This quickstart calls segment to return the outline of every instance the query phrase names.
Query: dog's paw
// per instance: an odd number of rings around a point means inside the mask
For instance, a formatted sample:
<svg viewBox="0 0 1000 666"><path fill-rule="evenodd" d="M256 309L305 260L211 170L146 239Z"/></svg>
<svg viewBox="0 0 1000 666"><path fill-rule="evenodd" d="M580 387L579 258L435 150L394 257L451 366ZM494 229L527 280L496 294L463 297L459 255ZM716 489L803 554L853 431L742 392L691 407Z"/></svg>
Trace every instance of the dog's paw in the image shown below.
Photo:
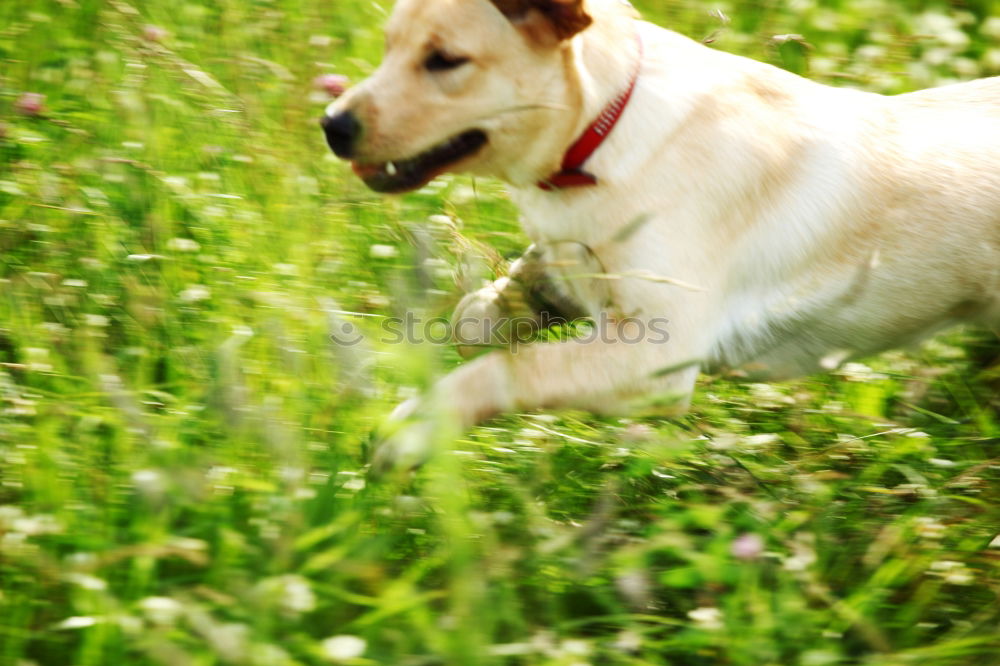
<svg viewBox="0 0 1000 666"><path fill-rule="evenodd" d="M412 471L427 462L438 449L443 447L458 435L457 421L448 413L430 408L427 402L415 398L398 405L387 420L376 439L370 465L370 474L375 477L385 476L397 472Z"/></svg>
<svg viewBox="0 0 1000 666"><path fill-rule="evenodd" d="M507 296L515 291L510 285L510 279L505 277L474 292L465 295L454 310L452 321L457 350L463 358L468 358L489 347L499 346L507 342L505 335L512 314Z"/></svg>
<svg viewBox="0 0 1000 666"><path fill-rule="evenodd" d="M378 437L370 463L370 474L375 477L381 477L397 472L411 471L421 466L431 457L434 447L434 429L432 421L415 420L407 423L395 424L397 427L389 434Z"/></svg>

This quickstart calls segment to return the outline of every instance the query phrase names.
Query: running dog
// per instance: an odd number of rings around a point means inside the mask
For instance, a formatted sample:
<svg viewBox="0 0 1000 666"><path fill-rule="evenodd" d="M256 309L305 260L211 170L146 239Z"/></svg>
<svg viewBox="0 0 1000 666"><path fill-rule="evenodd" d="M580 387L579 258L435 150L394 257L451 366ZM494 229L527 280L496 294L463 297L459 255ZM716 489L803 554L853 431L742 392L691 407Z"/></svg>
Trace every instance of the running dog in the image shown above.
<svg viewBox="0 0 1000 666"><path fill-rule="evenodd" d="M601 335L484 354L444 377L426 398L402 404L391 417L402 424L377 456L381 465L409 464L426 455L430 417L423 407L437 400L463 428L510 410L577 407L604 412L622 410L647 395L671 395L685 408L699 370L733 369L763 381L828 370L848 360L919 339L957 321L1000 327L1000 77L891 97L818 84L766 64L718 51L644 21L622 0L398 0L387 25L385 60L373 75L329 106L321 123L329 145L374 191L396 193L418 188L446 170L500 178L507 183L534 246L514 267L513 275L464 299L460 316L501 318L512 291L539 294L600 321ZM643 324L654 319L668 319L669 337L643 335Z"/></svg>

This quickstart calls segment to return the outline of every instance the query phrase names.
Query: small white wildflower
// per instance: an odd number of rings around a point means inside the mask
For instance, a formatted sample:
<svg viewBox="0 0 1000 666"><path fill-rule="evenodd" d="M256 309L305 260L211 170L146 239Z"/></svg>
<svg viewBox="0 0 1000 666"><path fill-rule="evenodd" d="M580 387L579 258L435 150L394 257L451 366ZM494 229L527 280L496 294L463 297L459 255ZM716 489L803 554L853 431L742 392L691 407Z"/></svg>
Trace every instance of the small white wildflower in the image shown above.
<svg viewBox="0 0 1000 666"><path fill-rule="evenodd" d="M68 333L68 328L56 322L43 322L39 324L39 328L45 332L53 336L61 336Z"/></svg>
<svg viewBox="0 0 1000 666"><path fill-rule="evenodd" d="M97 564L97 558L94 553L86 552L78 552L68 555L65 559L67 566L78 569L92 568L96 568Z"/></svg>
<svg viewBox="0 0 1000 666"><path fill-rule="evenodd" d="M362 490L366 487L366 480L361 477L355 477L347 480L341 487L345 490L356 492Z"/></svg>
<svg viewBox="0 0 1000 666"><path fill-rule="evenodd" d="M559 650L562 655L583 656L587 656L591 651L591 646L587 641L578 639L568 639L561 642L559 646Z"/></svg>
<svg viewBox="0 0 1000 666"><path fill-rule="evenodd" d="M170 626L175 624L183 612L183 606L177 601L169 597L154 596L147 597L138 602L138 606L149 620L156 625L165 626Z"/></svg>
<svg viewBox="0 0 1000 666"><path fill-rule="evenodd" d="M249 626L239 623L229 623L214 626L206 634L209 643L223 661L234 662L245 662L249 646Z"/></svg>
<svg viewBox="0 0 1000 666"><path fill-rule="evenodd" d="M67 630L87 628L95 625L100 621L98 618L86 616L72 616L55 625L55 629Z"/></svg>
<svg viewBox="0 0 1000 666"><path fill-rule="evenodd" d="M62 526L55 517L47 514L39 514L32 516L28 516L15 519L11 525L12 531L28 536L36 536L50 534L59 534L62 530Z"/></svg>
<svg viewBox="0 0 1000 666"><path fill-rule="evenodd" d="M749 385L750 394L758 406L765 408L772 408L784 405L794 404L794 399L786 395L773 385L764 383L754 383Z"/></svg>
<svg viewBox="0 0 1000 666"><path fill-rule="evenodd" d="M974 583L974 577L969 569L965 568L960 569L949 572L944 576L944 581L949 584L963 586L967 586Z"/></svg>
<svg viewBox="0 0 1000 666"><path fill-rule="evenodd" d="M370 248L370 256L373 258L381 258L385 259L397 257L399 253L398 249L394 246L382 244L373 244Z"/></svg>
<svg viewBox="0 0 1000 666"><path fill-rule="evenodd" d="M20 507L12 505L0 505L0 527L8 528L16 520L20 518L24 515L23 511Z"/></svg>
<svg viewBox="0 0 1000 666"><path fill-rule="evenodd" d="M743 560L753 560L758 558L763 553L764 547L764 541L758 534L748 533L735 538L730 547L731 554L738 559Z"/></svg>
<svg viewBox="0 0 1000 666"><path fill-rule="evenodd" d="M688 616L699 628L711 631L719 630L723 628L723 614L720 609L713 607L703 607L688 612Z"/></svg>
<svg viewBox="0 0 1000 666"><path fill-rule="evenodd" d="M132 474L132 481L136 488L142 492L151 494L155 494L163 491L164 487L164 481L162 475L156 470L147 469L145 470L138 470Z"/></svg>
<svg viewBox="0 0 1000 666"><path fill-rule="evenodd" d="M305 479L306 472L303 468L295 466L281 466L278 471L278 473L283 482L290 484L296 484L301 482Z"/></svg>
<svg viewBox="0 0 1000 666"><path fill-rule="evenodd" d="M955 467L957 463L951 460L936 458L932 458L927 461L931 464L938 467L948 468Z"/></svg>
<svg viewBox="0 0 1000 666"><path fill-rule="evenodd" d="M784 569L791 572L799 572L804 571L816 561L816 557L815 553L804 548L799 548L794 555L785 559L783 563Z"/></svg>
<svg viewBox="0 0 1000 666"><path fill-rule="evenodd" d="M107 581L88 574L78 573L68 573L63 575L63 580L76 585L83 589L94 591L104 591L107 587Z"/></svg>
<svg viewBox="0 0 1000 666"><path fill-rule="evenodd" d="M834 373L839 375L848 381L861 382L888 379L885 374L875 372L872 368L864 364L853 362L844 364L843 367Z"/></svg>
<svg viewBox="0 0 1000 666"><path fill-rule="evenodd" d="M197 241L187 238L176 237L169 240L167 244L168 249L179 252L198 252L201 246Z"/></svg>
<svg viewBox="0 0 1000 666"><path fill-rule="evenodd" d="M227 215L227 209L222 206L208 205L201 209L202 214L210 218L221 218Z"/></svg>
<svg viewBox="0 0 1000 666"><path fill-rule="evenodd" d="M617 637L612 646L617 650L622 652L631 653L638 652L642 646L642 638L640 634L631 630L623 630Z"/></svg>
<svg viewBox="0 0 1000 666"><path fill-rule="evenodd" d="M961 562L948 560L940 560L931 563L930 568L935 571L946 572L962 568L964 566Z"/></svg>
<svg viewBox="0 0 1000 666"><path fill-rule="evenodd" d="M282 612L289 616L293 616L314 610L317 602L309 581L300 575L289 574L262 580L257 587L258 593L275 601Z"/></svg>
<svg viewBox="0 0 1000 666"><path fill-rule="evenodd" d="M332 661L339 662L355 659L363 655L367 647L367 642L362 638L351 635L339 635L325 639L321 644L324 655Z"/></svg>
<svg viewBox="0 0 1000 666"><path fill-rule="evenodd" d="M980 31L983 36L990 37L996 39L1000 39L1000 16L991 16L984 21L980 27Z"/></svg>
<svg viewBox="0 0 1000 666"><path fill-rule="evenodd" d="M755 447L763 447L780 441L780 436L775 433L763 433L761 434L751 435L744 438L744 441L747 445Z"/></svg>
<svg viewBox="0 0 1000 666"><path fill-rule="evenodd" d="M185 302L192 303L207 300L211 297L211 293L209 289L202 285L190 285L190 286L181 292L180 291L179 298Z"/></svg>
<svg viewBox="0 0 1000 666"><path fill-rule="evenodd" d="M916 518L915 523L915 531L920 536L929 539L942 539L947 529L946 526L933 518L926 516L921 516Z"/></svg>

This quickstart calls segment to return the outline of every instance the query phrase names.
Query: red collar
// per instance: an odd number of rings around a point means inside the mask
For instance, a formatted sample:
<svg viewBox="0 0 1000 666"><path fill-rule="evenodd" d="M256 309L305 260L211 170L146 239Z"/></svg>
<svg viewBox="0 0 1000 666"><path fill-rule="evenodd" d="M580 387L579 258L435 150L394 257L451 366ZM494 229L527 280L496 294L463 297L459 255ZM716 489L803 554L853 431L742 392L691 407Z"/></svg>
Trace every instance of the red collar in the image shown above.
<svg viewBox="0 0 1000 666"><path fill-rule="evenodd" d="M536 184L541 190L550 191L579 186L589 186L597 184L597 177L583 170L582 166L599 147L611 132L623 113L633 93L641 67L644 49L640 36L636 33L635 37L638 49L638 55L632 70L628 87L605 107L595 120L566 152L562 161L561 170Z"/></svg>

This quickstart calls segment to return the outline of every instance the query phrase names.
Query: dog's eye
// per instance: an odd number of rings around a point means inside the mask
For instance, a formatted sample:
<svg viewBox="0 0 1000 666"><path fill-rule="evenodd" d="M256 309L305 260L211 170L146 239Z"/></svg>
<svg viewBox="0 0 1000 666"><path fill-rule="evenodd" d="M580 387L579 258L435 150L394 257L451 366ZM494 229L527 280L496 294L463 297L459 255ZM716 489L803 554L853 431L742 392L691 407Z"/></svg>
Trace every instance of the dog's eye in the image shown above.
<svg viewBox="0 0 1000 666"><path fill-rule="evenodd" d="M424 65L427 70L432 72L441 71L445 71L455 69L469 62L469 58L465 57L456 57L447 55L439 51L433 51L425 61Z"/></svg>

